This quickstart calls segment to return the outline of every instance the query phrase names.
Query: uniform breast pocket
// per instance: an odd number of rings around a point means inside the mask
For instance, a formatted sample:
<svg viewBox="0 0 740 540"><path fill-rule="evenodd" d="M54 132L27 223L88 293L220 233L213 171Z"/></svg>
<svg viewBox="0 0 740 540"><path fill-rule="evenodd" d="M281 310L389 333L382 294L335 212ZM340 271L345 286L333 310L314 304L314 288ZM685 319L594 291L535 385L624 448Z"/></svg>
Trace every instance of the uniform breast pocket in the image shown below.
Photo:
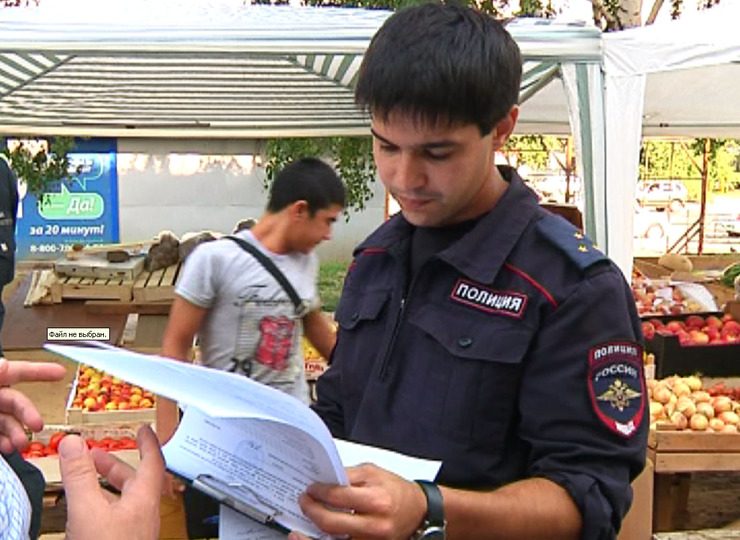
<svg viewBox="0 0 740 540"><path fill-rule="evenodd" d="M485 313L465 312L428 305L412 317L411 322L426 333L428 341L434 343L430 353L420 360L425 363L426 394L435 397L430 399L431 407L423 413L427 421L437 424L447 435L462 441L485 442L488 447L502 444L512 420L517 414L517 403L523 362L532 338L532 331L519 321Z"/></svg>
<svg viewBox="0 0 740 540"><path fill-rule="evenodd" d="M391 293L390 289L361 290L345 289L335 314L335 319L339 326L339 336L333 358L341 361L343 371L352 372L352 377L342 378L346 393L360 390L351 384L366 380L371 372L386 336L385 327L388 319L384 315L387 309Z"/></svg>

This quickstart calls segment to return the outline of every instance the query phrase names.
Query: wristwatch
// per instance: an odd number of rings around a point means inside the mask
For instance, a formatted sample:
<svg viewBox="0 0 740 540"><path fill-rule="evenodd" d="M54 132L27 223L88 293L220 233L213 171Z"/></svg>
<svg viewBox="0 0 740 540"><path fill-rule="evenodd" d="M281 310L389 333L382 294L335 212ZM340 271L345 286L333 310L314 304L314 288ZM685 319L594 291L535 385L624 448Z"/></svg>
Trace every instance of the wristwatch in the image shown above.
<svg viewBox="0 0 740 540"><path fill-rule="evenodd" d="M420 527L413 534L410 540L446 540L446 522L444 516L444 511L443 498L440 490L438 486L432 482L417 480L416 482L420 486L424 493L427 501L427 513Z"/></svg>

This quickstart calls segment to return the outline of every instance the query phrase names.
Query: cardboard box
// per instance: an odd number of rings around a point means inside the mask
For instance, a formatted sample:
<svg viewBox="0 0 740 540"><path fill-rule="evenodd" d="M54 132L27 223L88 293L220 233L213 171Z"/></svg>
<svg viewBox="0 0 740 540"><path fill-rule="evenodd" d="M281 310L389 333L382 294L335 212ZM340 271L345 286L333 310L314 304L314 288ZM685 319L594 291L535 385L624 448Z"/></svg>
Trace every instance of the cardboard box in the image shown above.
<svg viewBox="0 0 740 540"><path fill-rule="evenodd" d="M652 536L653 512L653 500L654 492L653 488L654 468L652 461L647 458L645 467L641 474L632 482L633 496L632 504L622 523L622 527L616 540L651 540Z"/></svg>
<svg viewBox="0 0 740 540"><path fill-rule="evenodd" d="M698 374L709 377L728 377L740 375L740 343L681 346L678 336L664 336L656 334L653 339L645 341L645 351L655 356L655 378L662 378L674 375L686 376ZM665 323L672 320L684 320L688 317L694 315L705 317L712 315L722 317L724 313L718 312L698 313L657 317L645 317L641 320L658 319Z"/></svg>

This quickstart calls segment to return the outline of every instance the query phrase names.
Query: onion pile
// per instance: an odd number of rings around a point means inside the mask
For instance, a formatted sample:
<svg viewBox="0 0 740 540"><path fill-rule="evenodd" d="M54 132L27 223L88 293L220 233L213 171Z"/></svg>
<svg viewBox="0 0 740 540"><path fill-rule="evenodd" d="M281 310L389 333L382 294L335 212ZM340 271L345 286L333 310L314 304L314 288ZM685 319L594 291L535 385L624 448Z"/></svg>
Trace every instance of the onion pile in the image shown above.
<svg viewBox="0 0 740 540"><path fill-rule="evenodd" d="M705 431L727 433L737 433L740 426L740 403L727 395L712 395L704 389L701 379L695 376L687 377L672 376L661 380L647 379L648 394L650 401L650 417L651 427L655 427L657 423L667 423L679 430Z"/></svg>

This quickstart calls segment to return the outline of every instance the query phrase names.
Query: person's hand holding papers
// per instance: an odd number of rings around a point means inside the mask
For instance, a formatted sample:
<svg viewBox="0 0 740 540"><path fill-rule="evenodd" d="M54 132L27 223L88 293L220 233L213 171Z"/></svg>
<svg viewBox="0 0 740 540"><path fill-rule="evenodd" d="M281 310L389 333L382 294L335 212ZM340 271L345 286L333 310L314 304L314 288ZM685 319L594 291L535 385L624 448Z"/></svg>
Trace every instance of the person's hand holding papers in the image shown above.
<svg viewBox="0 0 740 540"><path fill-rule="evenodd" d="M354 539L408 539L421 523L426 511L426 501L423 493L416 484L373 465L367 464L347 469L350 486L343 486L323 484L313 484L300 496L299 501L302 512L322 530L335 536L348 536ZM301 533L291 532L289 540L308 540Z"/></svg>
<svg viewBox="0 0 740 540"><path fill-rule="evenodd" d="M66 531L68 540L152 540L158 538L160 523L160 501L164 480L164 463L156 435L147 425L139 429L137 440L141 456L141 462L136 470L113 456L99 449L89 450L83 439L75 435L67 435L59 445L60 467L67 500L67 518ZM99 483L98 473L122 493L120 498L102 489Z"/></svg>

